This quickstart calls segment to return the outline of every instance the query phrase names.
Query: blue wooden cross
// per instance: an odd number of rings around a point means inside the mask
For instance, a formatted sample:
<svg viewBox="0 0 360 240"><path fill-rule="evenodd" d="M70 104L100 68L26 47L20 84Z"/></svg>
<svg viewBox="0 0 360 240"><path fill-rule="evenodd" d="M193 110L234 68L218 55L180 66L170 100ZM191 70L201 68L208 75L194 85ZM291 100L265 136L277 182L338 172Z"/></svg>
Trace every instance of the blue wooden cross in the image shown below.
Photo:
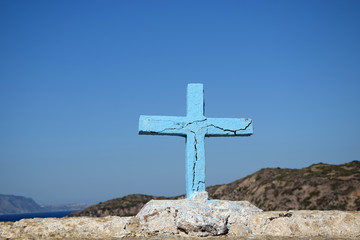
<svg viewBox="0 0 360 240"><path fill-rule="evenodd" d="M253 127L252 120L247 118L208 118L204 116L204 107L203 84L188 84L187 91L187 117L165 116L140 116L139 123L139 134L156 135L172 135L186 137L186 192L187 198L192 198L198 193L205 191L205 153L204 138L216 136L248 136L253 134Z"/></svg>

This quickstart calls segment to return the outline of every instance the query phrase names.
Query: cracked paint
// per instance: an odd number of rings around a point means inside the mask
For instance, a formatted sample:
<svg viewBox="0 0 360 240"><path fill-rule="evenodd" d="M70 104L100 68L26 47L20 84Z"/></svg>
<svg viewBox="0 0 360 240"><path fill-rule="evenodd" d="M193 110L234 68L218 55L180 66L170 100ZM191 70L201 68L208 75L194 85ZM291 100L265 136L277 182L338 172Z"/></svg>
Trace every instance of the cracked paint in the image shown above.
<svg viewBox="0 0 360 240"><path fill-rule="evenodd" d="M205 191L205 150L204 141L205 137L226 136L249 136L253 134L253 120L246 118L205 118L204 113L203 84L188 84L187 95L187 116L183 117L169 116L140 116L139 123L139 134L150 135L172 135L186 137L186 193L188 198L201 191Z"/></svg>
<svg viewBox="0 0 360 240"><path fill-rule="evenodd" d="M197 146L198 142L197 144L196 133L193 131L189 131L194 134L194 141L195 157L195 161L193 161L193 166L192 175L193 173L192 180L192 187L190 188L194 189L195 185L196 171L196 166L198 159L198 153ZM199 189L198 185L196 191L200 190ZM188 123L191 124L193 123Z"/></svg>
<svg viewBox="0 0 360 240"><path fill-rule="evenodd" d="M207 127L213 127L221 130L225 132L230 132L234 133L235 137L237 135L237 131L246 130L250 125L251 127L252 121L250 121L250 123L243 128L235 129L236 130L229 129L225 129L221 127L213 125L213 124L206 126ZM249 119L245 119L246 122Z"/></svg>

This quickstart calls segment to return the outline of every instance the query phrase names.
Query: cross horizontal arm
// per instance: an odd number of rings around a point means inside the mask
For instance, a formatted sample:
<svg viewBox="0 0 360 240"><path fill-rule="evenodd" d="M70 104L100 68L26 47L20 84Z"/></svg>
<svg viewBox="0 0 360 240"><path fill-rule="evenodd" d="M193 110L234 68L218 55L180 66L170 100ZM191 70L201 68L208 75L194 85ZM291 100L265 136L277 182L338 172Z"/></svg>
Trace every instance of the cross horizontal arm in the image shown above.
<svg viewBox="0 0 360 240"><path fill-rule="evenodd" d="M253 134L253 126L252 121L251 119L243 118L207 118L207 128L206 135L207 137L218 136L249 136Z"/></svg>
<svg viewBox="0 0 360 240"><path fill-rule="evenodd" d="M141 115L139 121L139 134L146 135L169 135L186 136L187 133L185 132L184 127L185 127L187 123L186 121L186 117L161 116L147 116Z"/></svg>

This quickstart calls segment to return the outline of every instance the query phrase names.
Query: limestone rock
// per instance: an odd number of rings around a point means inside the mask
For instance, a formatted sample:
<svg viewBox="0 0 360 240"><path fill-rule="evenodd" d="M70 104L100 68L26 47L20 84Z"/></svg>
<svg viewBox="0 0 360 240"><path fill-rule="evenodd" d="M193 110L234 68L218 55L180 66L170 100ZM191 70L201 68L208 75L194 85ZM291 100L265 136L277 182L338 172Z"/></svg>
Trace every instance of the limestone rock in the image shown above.
<svg viewBox="0 0 360 240"><path fill-rule="evenodd" d="M136 217L104 217L100 218L84 217L48 218L23 219L17 222L0 222L0 240L11 239L112 239L135 237L139 239L155 237L151 239L182 239L186 236L214 236L221 235L218 239L224 239L223 235L230 239L266 239L270 240L281 239L317 239L321 240L336 239L360 239L360 212L330 211L292 211L284 212L278 211L264 212L247 202L240 202L213 200L205 200L201 197L200 200L152 201L147 204Z"/></svg>
<svg viewBox="0 0 360 240"><path fill-rule="evenodd" d="M233 231L243 232L243 236L249 234L248 221L250 216L255 213L263 211L245 201L238 201L204 200L202 197L197 200L191 200L187 199L179 200L153 200L146 204L136 217L138 218L142 231L151 234L155 234L159 232L166 234L184 234L192 236L212 236L223 235Z"/></svg>
<svg viewBox="0 0 360 240"><path fill-rule="evenodd" d="M249 224L250 230L253 235L261 235L289 237L300 236L323 236L343 238L360 238L360 212L356 211L351 212L341 211L311 211L304 210L300 211L294 211L282 212L278 211L257 213L251 216Z"/></svg>
<svg viewBox="0 0 360 240"><path fill-rule="evenodd" d="M201 201L205 201L209 200L208 193L209 192L203 191L199 192L194 192L194 193L190 198L190 200Z"/></svg>
<svg viewBox="0 0 360 240"><path fill-rule="evenodd" d="M47 218L23 219L14 223L0 223L0 239L72 239L76 238L91 239L116 238L122 237L131 234L131 229L126 229L127 225L131 226L131 222L135 220L131 217L117 217L94 218L89 217L67 218Z"/></svg>

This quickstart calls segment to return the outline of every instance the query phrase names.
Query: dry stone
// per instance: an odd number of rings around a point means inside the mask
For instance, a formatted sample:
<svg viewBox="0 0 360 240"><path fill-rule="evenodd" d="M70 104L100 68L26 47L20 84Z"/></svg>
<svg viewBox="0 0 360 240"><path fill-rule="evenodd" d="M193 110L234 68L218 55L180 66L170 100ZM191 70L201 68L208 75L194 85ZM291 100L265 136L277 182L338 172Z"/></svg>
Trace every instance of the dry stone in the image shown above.
<svg viewBox="0 0 360 240"><path fill-rule="evenodd" d="M215 239L218 234L221 240L225 234L230 239L311 239L327 240L332 239L360 239L360 212L330 211L292 211L284 212L278 211L264 212L247 202L240 202L213 200L205 200L200 198L196 200L154 201L149 202L139 213L136 217L104 217L100 218L84 217L32 219L24 219L14 223L0 222L0 240L7 239L112 239L126 238L139 239L152 237L156 239L180 239L184 237L211 236Z"/></svg>
<svg viewBox="0 0 360 240"><path fill-rule="evenodd" d="M131 234L131 230L127 230L126 226L130 224L131 226L131 221L135 221L130 217L118 217L114 216L112 217L97 218L85 217L63 218L46 218L24 219L14 223L0 223L0 239L71 239L78 238L89 239L120 238Z"/></svg>
<svg viewBox="0 0 360 240"><path fill-rule="evenodd" d="M205 200L200 198L199 200L191 200L187 199L179 200L153 200L146 204L136 217L138 218L143 231L152 234L160 232L168 234L185 234L191 236L213 236L224 235L234 231L241 232L245 235L249 234L248 220L252 214L263 211L248 202L244 201Z"/></svg>
<svg viewBox="0 0 360 240"><path fill-rule="evenodd" d="M253 235L284 236L294 237L295 236L324 236L342 238L360 238L360 212L356 211L352 212L340 211L310 211L305 210L301 211L294 211L284 212L278 211L257 213L251 216L249 224L250 230Z"/></svg>

